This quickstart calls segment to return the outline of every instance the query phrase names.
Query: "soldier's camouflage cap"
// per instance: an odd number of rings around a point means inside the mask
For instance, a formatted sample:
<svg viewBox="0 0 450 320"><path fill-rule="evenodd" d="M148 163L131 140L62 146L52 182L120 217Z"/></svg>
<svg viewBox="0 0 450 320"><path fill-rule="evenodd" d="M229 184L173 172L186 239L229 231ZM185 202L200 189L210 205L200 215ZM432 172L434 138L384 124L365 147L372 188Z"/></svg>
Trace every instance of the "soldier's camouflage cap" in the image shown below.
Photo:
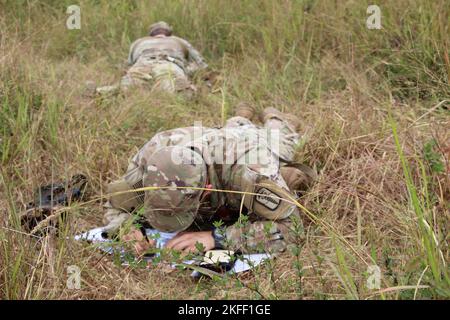
<svg viewBox="0 0 450 320"><path fill-rule="evenodd" d="M201 155L191 148L176 146L162 148L154 153L147 159L146 168L143 179L143 183L144 187L155 187L155 189L145 191L144 214L150 224L155 228L164 232L178 232L186 229L193 223L200 205L200 200L203 190L194 188L205 188L207 181L207 173L206 164Z"/></svg>
<svg viewBox="0 0 450 320"><path fill-rule="evenodd" d="M163 29L169 31L171 34L173 30L171 26L167 23L163 21L160 21L153 24L149 27L149 34L152 34L152 32L158 29Z"/></svg>

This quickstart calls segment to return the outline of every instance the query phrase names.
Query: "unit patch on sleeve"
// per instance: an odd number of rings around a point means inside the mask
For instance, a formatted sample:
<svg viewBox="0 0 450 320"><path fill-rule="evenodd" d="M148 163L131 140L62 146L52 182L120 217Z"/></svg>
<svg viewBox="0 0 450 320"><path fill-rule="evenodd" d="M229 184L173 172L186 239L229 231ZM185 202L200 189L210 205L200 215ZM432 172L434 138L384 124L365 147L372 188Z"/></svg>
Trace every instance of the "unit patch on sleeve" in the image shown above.
<svg viewBox="0 0 450 320"><path fill-rule="evenodd" d="M260 188L257 192L256 198L255 200L262 205L267 208L271 210L276 210L280 204L281 200L278 195L270 191L269 189L265 188Z"/></svg>

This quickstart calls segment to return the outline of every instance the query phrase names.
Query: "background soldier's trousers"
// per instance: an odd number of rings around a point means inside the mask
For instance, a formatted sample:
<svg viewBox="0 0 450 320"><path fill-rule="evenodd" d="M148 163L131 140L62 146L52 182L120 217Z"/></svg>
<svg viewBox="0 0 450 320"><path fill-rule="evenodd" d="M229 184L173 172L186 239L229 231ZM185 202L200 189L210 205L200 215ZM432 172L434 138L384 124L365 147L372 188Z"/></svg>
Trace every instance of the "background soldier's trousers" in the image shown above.
<svg viewBox="0 0 450 320"><path fill-rule="evenodd" d="M147 86L152 90L173 93L185 90L194 90L194 87L184 71L180 66L173 62L166 60L142 56L135 64L128 69L126 74L121 79L120 84L111 86L106 86L97 88L97 93L103 94L127 89L133 86Z"/></svg>

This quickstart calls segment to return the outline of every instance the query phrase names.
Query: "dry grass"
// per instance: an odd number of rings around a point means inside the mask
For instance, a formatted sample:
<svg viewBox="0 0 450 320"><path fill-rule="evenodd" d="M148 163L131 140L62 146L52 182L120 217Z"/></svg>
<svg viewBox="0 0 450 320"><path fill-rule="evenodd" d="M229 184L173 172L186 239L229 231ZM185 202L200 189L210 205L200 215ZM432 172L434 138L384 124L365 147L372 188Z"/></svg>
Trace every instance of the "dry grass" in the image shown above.
<svg viewBox="0 0 450 320"><path fill-rule="evenodd" d="M435 1L431 7L424 1L381 2L384 29L368 31L364 25L366 4L354 0L332 5L321 1L248 1L198 1L195 6L186 1L158 1L151 7L143 0L134 5L115 2L82 0L82 31L70 31L64 28L66 5L60 2L0 1L0 40L0 299L165 299L180 298L209 299L237 298L338 299L353 298L400 299L449 298L448 253L450 183L449 178L450 135L448 114L450 65L448 55L448 8L445 1ZM188 271L176 271L167 276L161 268L143 269L118 266L98 251L64 237L101 224L102 210L101 201L71 206L69 221L65 223L60 237L50 236L38 240L21 232L17 217L37 186L82 172L88 176L90 197L102 197L105 184L122 174L130 156L157 131L192 124L200 119L206 125L220 125L223 121L221 114L231 115L234 104L243 99L253 102L260 109L272 105L298 115L303 123L304 141L297 153L298 160L317 167L320 171L319 181L299 202L319 219L308 223L306 239L298 258L288 253L252 273L232 278L227 282L190 279ZM94 100L82 96L86 79L105 85L119 78L130 41L144 33L148 23L164 18L174 24L176 32L190 40L205 53L212 67L220 73L220 81L211 93L204 87L197 98L157 96L138 90L123 96ZM366 288L367 265L377 264L382 271L382 293ZM66 288L67 268L70 264L82 268L82 289L73 291ZM431 155L423 150L433 139L437 142ZM443 171L432 166L433 161L443 163Z"/></svg>

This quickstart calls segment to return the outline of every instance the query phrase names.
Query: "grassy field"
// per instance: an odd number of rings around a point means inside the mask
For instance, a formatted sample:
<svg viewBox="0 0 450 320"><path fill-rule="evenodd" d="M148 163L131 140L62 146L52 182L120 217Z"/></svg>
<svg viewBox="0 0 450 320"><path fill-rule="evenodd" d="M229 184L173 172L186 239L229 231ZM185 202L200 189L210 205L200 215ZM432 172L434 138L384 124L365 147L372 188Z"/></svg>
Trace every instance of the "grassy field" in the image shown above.
<svg viewBox="0 0 450 320"><path fill-rule="evenodd" d="M228 298L273 299L450 299L449 257L450 141L450 108L449 7L447 0L417 0L375 1L381 7L381 30L369 30L366 25L368 1L178 0L127 1L87 0L71 1L0 0L0 299L224 299ZM119 266L96 250L66 238L89 228L101 225L103 192L106 184L123 173L131 156L156 132L201 121L206 125L221 125L232 113L236 103L243 100L253 103L260 110L270 105L296 114L301 121L303 138L295 158L316 168L320 171L319 181L299 201L305 209L307 232L303 247L286 253L252 273L219 281L190 279L188 271L177 271L168 275L160 268L144 269ZM86 80L108 85L121 77L130 42L146 34L149 24L162 19L172 24L176 34L187 39L203 52L211 68L220 74L211 91L198 80L199 94L194 99L156 95L137 89L127 96L93 99L83 96ZM18 217L39 185L67 178L80 171L88 176L90 202L72 205L59 237L53 236L37 239L22 232ZM68 30L66 7L77 3L81 8L81 30ZM81 290L66 288L67 268L71 264L81 268ZM371 289L366 286L372 264L381 268L381 289Z"/></svg>

